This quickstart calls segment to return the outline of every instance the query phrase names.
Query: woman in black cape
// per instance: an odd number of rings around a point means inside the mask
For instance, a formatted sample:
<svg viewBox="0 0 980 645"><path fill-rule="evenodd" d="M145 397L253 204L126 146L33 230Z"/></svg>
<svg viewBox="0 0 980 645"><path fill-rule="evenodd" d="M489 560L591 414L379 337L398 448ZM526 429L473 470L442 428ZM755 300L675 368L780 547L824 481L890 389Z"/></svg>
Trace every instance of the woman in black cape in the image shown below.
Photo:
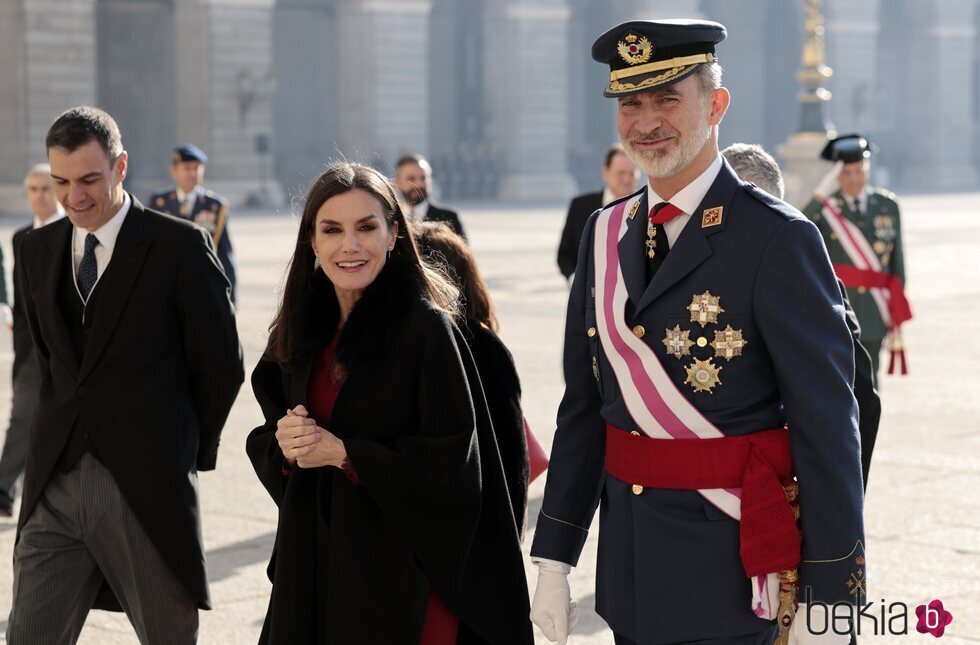
<svg viewBox="0 0 980 645"><path fill-rule="evenodd" d="M516 527L488 412L478 385L479 378L461 334L449 318L455 295L450 284L421 261L390 183L377 170L357 164L337 162L313 182L309 190L280 306L272 323L267 350L252 375L252 386L266 421L249 434L246 449L259 478L279 507L279 526L268 573L274 586L260 642L273 644L400 645L529 645L533 643L526 583Z"/></svg>

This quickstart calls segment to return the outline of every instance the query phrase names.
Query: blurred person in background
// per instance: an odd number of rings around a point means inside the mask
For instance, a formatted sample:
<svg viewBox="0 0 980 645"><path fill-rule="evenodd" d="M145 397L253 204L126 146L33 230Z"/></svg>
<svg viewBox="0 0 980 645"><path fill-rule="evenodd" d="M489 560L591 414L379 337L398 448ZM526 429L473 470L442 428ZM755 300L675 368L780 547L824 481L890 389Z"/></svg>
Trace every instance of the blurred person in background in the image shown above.
<svg viewBox="0 0 980 645"><path fill-rule="evenodd" d="M849 134L829 140L820 157L834 164L815 189L813 197L802 211L815 223L822 234L836 272L845 285L862 330L861 341L871 356L876 387L880 390L879 362L882 346L887 344L890 356L888 373L907 373L901 325L913 316L905 293L905 273L900 210L895 195L886 190L869 186L871 155L877 148L860 134Z"/></svg>
<svg viewBox="0 0 980 645"><path fill-rule="evenodd" d="M405 216L408 221L416 224L425 221L444 221L459 235L465 240L466 238L459 216L456 212L434 204L429 201L432 188L432 171L428 161L420 155L405 155L398 160L395 167L395 184L401 196L401 200L405 207Z"/></svg>
<svg viewBox="0 0 980 645"><path fill-rule="evenodd" d="M614 143L606 152L602 168L604 187L602 191L583 194L573 198L569 206L558 249L557 260L559 269L564 277L570 281L575 271L581 237L589 216L604 206L635 191L640 177L640 172L636 165L628 156L620 143Z"/></svg>
<svg viewBox="0 0 980 645"><path fill-rule="evenodd" d="M152 208L193 222L201 226L211 234L220 261L231 286L231 295L234 303L237 299L237 282L236 261L228 227L228 205L226 199L203 186L205 170L209 158L202 150L193 144L181 144L172 151L169 171L175 186L151 195L149 202Z"/></svg>
<svg viewBox="0 0 980 645"><path fill-rule="evenodd" d="M861 329L848 297L844 284L838 278L838 284L844 303L846 320L853 338L855 368L854 393L859 409L859 427L861 439L862 472L866 490L871 459L877 435L881 411L880 399L874 385L874 373L870 355L861 343ZM757 144L735 143L720 151L740 179L751 183L780 199L784 197L784 185L781 171L775 159Z"/></svg>
<svg viewBox="0 0 980 645"><path fill-rule="evenodd" d="M14 258L12 270L14 306L9 315L5 304L5 318L9 319L13 334L12 400L10 418L0 459L0 517L11 517L19 480L23 472L26 461L29 430L38 402L41 374L27 322L19 281L20 250L25 236L31 231L60 220L66 215L55 196L49 163L38 163L30 169L24 181L28 204L33 216L32 222L16 230L12 239Z"/></svg>

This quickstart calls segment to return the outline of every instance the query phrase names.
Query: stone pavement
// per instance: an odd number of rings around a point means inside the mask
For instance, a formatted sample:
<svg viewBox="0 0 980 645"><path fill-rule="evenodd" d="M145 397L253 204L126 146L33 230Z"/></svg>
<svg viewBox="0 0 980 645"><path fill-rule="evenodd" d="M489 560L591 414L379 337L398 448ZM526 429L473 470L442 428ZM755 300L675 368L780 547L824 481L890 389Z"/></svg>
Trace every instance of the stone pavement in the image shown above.
<svg viewBox="0 0 980 645"><path fill-rule="evenodd" d="M892 602L910 605L910 635L875 638L876 643L927 643L932 637L915 633L914 606L938 597L955 617L941 643L980 643L980 501L971 494L980 489L980 422L978 418L980 323L980 194L961 194L903 199L910 296L916 317L905 331L912 375L904 378L885 377L883 385L884 412L867 500L868 563L873 615L893 615ZM562 393L560 365L566 286L553 263L563 213L562 207L532 209L485 207L464 209L465 224L499 309L503 337L514 354L523 383L525 413L540 439L550 446L556 409ZM275 534L276 509L254 476L244 452L244 437L262 418L246 382L225 429L217 471L200 476L204 530L215 611L201 613L202 644L247 644L256 642L269 594L265 568ZM231 221L241 277L239 326L249 372L254 367L264 343L285 264L295 238L296 221L289 213L240 215ZM596 530L572 578L573 593L585 611L570 645L613 645L605 623L592 611ZM79 642L88 645L118 645L138 642L123 615L92 611ZM0 522L0 627L5 627L10 601L14 522ZM0 374L8 374L11 358L10 336L0 333ZM0 377L0 426L9 412L9 379ZM531 487L530 530L540 505L544 482L540 480ZM2 220L0 236L9 259L9 234L20 222ZM874 627L865 620L863 635Z"/></svg>

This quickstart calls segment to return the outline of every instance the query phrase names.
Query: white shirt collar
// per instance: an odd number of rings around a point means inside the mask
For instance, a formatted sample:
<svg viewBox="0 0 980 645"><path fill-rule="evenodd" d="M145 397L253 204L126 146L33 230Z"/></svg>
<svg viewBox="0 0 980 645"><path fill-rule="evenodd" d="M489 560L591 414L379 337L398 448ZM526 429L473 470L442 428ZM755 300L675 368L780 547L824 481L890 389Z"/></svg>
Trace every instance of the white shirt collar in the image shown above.
<svg viewBox="0 0 980 645"><path fill-rule="evenodd" d="M670 246L673 247L691 216L701 203L720 172L722 165L722 158L720 153L705 171L671 198L670 203L682 210L684 214L677 217L663 225ZM648 206L651 208L658 203L665 201L654 190L648 181L647 188Z"/></svg>
<svg viewBox="0 0 980 645"><path fill-rule="evenodd" d="M604 207L609 204L616 199L616 198L607 185L603 190L602 197L602 206Z"/></svg>
<svg viewBox="0 0 980 645"><path fill-rule="evenodd" d="M99 241L99 245L95 249L98 276L101 277L109 263L121 228L130 208L132 201L128 193L124 191L124 200L122 206L113 217L93 233ZM77 288L77 273L78 267L84 255L85 241L88 231L73 225L72 241L73 277L76 281Z"/></svg>
<svg viewBox="0 0 980 645"><path fill-rule="evenodd" d="M699 206L719 173L722 166L722 158L720 153L704 172L677 193L669 200L671 204L679 208L690 216ZM665 200L659 196L648 183L648 206L651 207Z"/></svg>
<svg viewBox="0 0 980 645"><path fill-rule="evenodd" d="M179 187L175 187L175 192L177 196L178 203L182 203L188 196L196 197L199 193L203 192L203 186L198 185L189 193L184 193Z"/></svg>
<svg viewBox="0 0 980 645"><path fill-rule="evenodd" d="M426 200L423 201L411 208L411 219L417 223L424 221L429 207L429 202Z"/></svg>
<svg viewBox="0 0 980 645"><path fill-rule="evenodd" d="M856 198L842 192L849 206L853 210L857 210L862 213L867 213L868 191L865 187Z"/></svg>
<svg viewBox="0 0 980 645"><path fill-rule="evenodd" d="M65 217L66 213L60 210L54 214L47 219L43 222L35 215L33 219L33 228L36 229L46 226L55 222Z"/></svg>

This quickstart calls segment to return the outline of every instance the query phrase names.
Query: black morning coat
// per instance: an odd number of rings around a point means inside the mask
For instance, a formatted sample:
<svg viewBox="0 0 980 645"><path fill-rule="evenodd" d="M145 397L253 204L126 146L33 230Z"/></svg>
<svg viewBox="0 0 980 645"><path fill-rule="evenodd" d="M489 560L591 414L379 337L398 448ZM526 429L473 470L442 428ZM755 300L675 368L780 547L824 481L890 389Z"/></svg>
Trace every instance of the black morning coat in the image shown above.
<svg viewBox="0 0 980 645"><path fill-rule="evenodd" d="M273 433L287 408L308 404L308 385L313 364L335 329L339 311L331 284L318 271L296 306L288 328L298 347L289 371L263 356L252 375L252 386L266 420L247 437L247 452L260 479L280 509L278 532L268 572L273 588L260 642L281 645L299 643L418 645L431 587L461 619L458 644L520 645L533 643L523 561L499 455L485 403L474 364L458 328L424 300L422 288L405 262L394 255L356 304L339 337L336 356L349 370L329 422L317 420L342 439L361 484L356 486L336 467L295 468L285 477L283 456Z"/></svg>
<svg viewBox="0 0 980 645"><path fill-rule="evenodd" d="M72 223L66 218L26 234L21 244L18 263L26 312L43 377L38 408L30 435L18 534L33 511L76 423L82 429L165 562L201 608L210 608L197 494L197 471L214 470L220 434L245 375L228 285L209 236L201 227L145 208L134 198L119 232L109 264L92 291L94 310L85 312L91 324L83 358L76 357L67 320L58 303L59 285L71 256ZM121 610L105 584L95 608Z"/></svg>

